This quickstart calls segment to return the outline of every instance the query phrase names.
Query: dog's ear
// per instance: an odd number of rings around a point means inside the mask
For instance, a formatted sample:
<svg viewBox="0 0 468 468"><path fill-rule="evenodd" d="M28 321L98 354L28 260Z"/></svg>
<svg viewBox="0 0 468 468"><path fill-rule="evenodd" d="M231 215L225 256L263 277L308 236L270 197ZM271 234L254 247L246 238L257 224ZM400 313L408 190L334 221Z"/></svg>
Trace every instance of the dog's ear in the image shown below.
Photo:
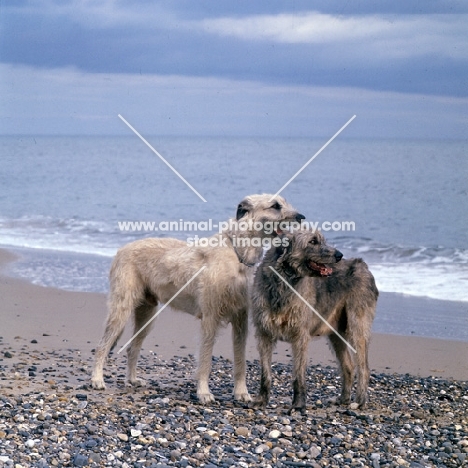
<svg viewBox="0 0 468 468"><path fill-rule="evenodd" d="M252 208L252 207L251 203L247 200L245 199L238 204L236 215L236 220L238 220L245 216Z"/></svg>

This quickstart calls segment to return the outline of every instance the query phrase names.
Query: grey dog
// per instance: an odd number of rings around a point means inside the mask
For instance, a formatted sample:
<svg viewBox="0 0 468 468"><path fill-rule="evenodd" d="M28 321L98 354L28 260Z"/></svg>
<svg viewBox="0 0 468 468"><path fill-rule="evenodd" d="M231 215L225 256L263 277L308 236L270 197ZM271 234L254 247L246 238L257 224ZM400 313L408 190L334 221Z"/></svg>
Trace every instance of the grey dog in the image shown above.
<svg viewBox="0 0 468 468"><path fill-rule="evenodd" d="M297 410L304 414L306 407L306 375L308 343L311 337L326 335L337 356L342 376L342 391L337 403L349 405L354 378L354 371L357 370L356 402L362 407L366 405L369 377L368 348L378 295L374 279L363 259L342 259L342 253L326 244L324 237L317 231L300 231L285 234L290 242L269 250L255 275L252 300L253 320L255 327L261 366L261 378L259 394L253 403L253 407L265 407L269 400L271 385L271 362L273 349L278 339L292 344L293 362L293 400L290 412Z"/></svg>

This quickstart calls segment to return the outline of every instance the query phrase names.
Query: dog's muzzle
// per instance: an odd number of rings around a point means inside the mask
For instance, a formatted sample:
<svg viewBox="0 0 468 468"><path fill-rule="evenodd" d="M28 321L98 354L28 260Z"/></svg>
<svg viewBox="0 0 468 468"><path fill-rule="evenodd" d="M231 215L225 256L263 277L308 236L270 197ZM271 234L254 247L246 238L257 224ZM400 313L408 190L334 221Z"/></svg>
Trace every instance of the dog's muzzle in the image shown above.
<svg viewBox="0 0 468 468"><path fill-rule="evenodd" d="M316 272L321 276L326 277L332 275L333 271L333 269L331 266L321 263L310 261L308 263L309 270L310 269ZM339 251L337 249L333 255L335 259L335 263L337 263L343 258L343 254Z"/></svg>

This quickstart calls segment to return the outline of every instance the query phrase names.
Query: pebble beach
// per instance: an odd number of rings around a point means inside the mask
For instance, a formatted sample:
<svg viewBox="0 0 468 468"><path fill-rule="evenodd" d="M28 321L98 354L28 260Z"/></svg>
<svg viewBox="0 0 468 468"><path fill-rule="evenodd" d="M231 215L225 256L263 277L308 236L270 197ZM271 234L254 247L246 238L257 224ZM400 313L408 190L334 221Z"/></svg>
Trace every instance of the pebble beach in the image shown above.
<svg viewBox="0 0 468 468"><path fill-rule="evenodd" d="M334 367L311 366L308 373L308 415L286 414L291 398L291 365L275 364L273 394L269 407L262 412L232 401L232 362L221 358L214 358L212 386L218 402L208 407L196 403L194 381L187 378L196 366L194 356L178 357L165 361L155 357L141 359L140 369L151 377L146 388L130 389L124 385L125 366L111 357L107 372L108 389L101 393L91 390L86 384L91 362L75 349L60 353L52 353L53 368L45 355L27 354L10 368L3 360L2 371L10 375L0 401L0 463L4 466L32 466L199 467L301 467L350 466L394 467L463 466L468 460L468 382L431 378L420 378L409 375L371 374L370 403L365 410L334 405L339 388L339 378ZM255 389L259 378L259 362L249 362L249 388ZM32 391L28 388L31 380L41 382L41 389ZM69 374L82 381L82 385L70 385Z"/></svg>

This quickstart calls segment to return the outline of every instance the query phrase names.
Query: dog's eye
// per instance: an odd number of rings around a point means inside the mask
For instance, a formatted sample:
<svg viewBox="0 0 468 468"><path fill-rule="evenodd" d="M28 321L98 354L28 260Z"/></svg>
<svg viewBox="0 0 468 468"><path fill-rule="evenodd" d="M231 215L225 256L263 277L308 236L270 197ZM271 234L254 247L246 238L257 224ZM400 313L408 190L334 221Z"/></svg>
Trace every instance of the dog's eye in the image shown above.
<svg viewBox="0 0 468 468"><path fill-rule="evenodd" d="M308 242L312 245L317 245L319 243L318 240L319 239L314 238L312 239Z"/></svg>
<svg viewBox="0 0 468 468"><path fill-rule="evenodd" d="M270 207L273 209L277 210L281 210L282 207L281 206L278 202L276 202Z"/></svg>

